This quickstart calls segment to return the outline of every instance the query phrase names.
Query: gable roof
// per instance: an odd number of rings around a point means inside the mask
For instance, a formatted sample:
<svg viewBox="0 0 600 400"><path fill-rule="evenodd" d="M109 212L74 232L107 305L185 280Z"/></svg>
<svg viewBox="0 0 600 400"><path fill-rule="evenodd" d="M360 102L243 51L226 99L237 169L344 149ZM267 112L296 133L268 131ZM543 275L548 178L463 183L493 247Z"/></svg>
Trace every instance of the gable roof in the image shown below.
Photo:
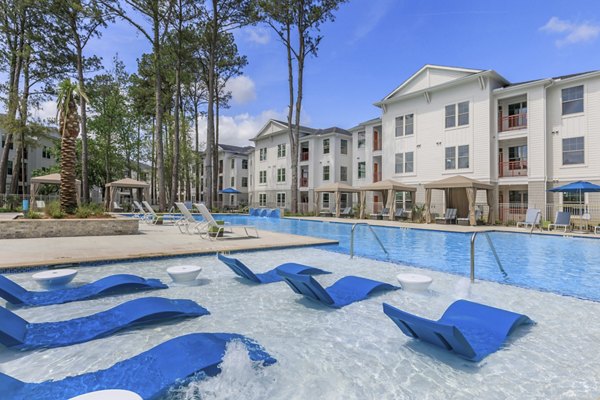
<svg viewBox="0 0 600 400"><path fill-rule="evenodd" d="M264 137L286 133L288 128L287 122L279 121L281 120L270 119L259 131L257 135L251 140L255 141ZM300 136L303 137L315 135L323 135L335 133L351 136L352 134L346 130L335 126L323 129L312 128L300 125ZM296 128L296 125L292 124L292 128ZM267 132L269 127L271 127L271 131Z"/></svg>
<svg viewBox="0 0 600 400"><path fill-rule="evenodd" d="M219 144L219 148L224 151L236 154L245 155L249 154L255 148L252 146L243 146L243 147L231 145L223 144Z"/></svg>

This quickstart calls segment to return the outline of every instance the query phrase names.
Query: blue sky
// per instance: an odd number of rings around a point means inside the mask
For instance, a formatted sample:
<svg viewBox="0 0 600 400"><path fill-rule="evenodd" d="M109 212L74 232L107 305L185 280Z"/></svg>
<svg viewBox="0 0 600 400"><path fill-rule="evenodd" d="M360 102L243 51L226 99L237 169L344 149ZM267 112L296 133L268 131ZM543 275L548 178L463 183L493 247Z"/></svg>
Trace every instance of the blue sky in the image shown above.
<svg viewBox="0 0 600 400"><path fill-rule="evenodd" d="M322 27L323 38L318 57L307 59L305 77L303 123L319 128L335 126L349 128L359 122L378 116L380 111L371 104L383 97L425 64L436 64L495 70L509 80L515 82L591 70L600 69L600 3L596 0L576 0L572 1L546 0L489 2L485 1L447 1L355 0L341 6L335 22L329 22ZM236 33L239 50L248 57L249 63L242 76L231 83L234 99L231 108L223 111L224 117L221 122L223 143L246 145L269 118L284 118L287 104L287 69L284 48L267 26L246 27ZM150 48L145 38L124 22L118 21L103 32L103 37L90 43L88 52L100 55L108 66L116 51L132 73L136 68L136 59Z"/></svg>

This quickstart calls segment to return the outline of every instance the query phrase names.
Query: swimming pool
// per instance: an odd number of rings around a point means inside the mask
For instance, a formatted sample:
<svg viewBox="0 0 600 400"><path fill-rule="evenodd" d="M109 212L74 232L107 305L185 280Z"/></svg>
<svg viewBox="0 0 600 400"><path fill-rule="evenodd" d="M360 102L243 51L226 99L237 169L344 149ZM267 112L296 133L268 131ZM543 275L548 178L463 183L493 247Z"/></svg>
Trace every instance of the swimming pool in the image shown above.
<svg viewBox="0 0 600 400"><path fill-rule="evenodd" d="M476 241L476 278L499 282L593 300L600 301L600 241L595 239L501 232L490 232L490 236L499 256L503 269L499 268L484 236L480 235ZM355 232L355 254L374 259L385 260L464 276L468 276L470 271L470 233L463 233L375 226L373 228L389 253L389 259L383 252L367 227L358 225ZM259 229L339 240L339 245L327 246L328 250L349 254L351 224L292 219L287 218L281 219L224 214L217 218L234 223L256 225Z"/></svg>
<svg viewBox="0 0 600 400"><path fill-rule="evenodd" d="M104 310L131 299L146 296L192 299L209 310L211 315L132 330L94 341L66 347L21 353L0 349L0 368L2 372L25 381L33 382L103 369L174 337L195 332L237 332L256 339L278 362L262 369L252 364L242 348L234 347L227 352L220 375L176 388L164 400L229 399L233 400L392 399L551 399L574 398L579 400L596 399L600 390L600 358L593 355L599 351L600 303L485 281L470 285L467 278L435 271L427 271L434 279L429 293L414 293L402 291L386 292L336 311L306 300L292 292L286 284L252 285L241 281L213 256L202 256L103 264L92 267L81 267L75 283L89 282L108 275L125 272L159 279L170 285L169 289L150 293L131 294L45 307L18 309L19 315L31 322L54 321L75 318ZM383 314L381 303L385 302L427 318L438 319L448 305L460 297L526 314L538 323L533 327L518 330L503 349L478 363L471 363L445 351L408 338ZM393 283L399 272L416 272L416 268L364 258L349 259L346 254L325 251L321 247L239 253L235 255L257 272L264 272L282 263L293 261L316 266L334 273L315 278L326 287L345 275L356 275ZM197 286L172 286L166 271L167 267L182 264L199 265L203 268ZM37 289L29 273L11 274L10 278L29 289Z"/></svg>

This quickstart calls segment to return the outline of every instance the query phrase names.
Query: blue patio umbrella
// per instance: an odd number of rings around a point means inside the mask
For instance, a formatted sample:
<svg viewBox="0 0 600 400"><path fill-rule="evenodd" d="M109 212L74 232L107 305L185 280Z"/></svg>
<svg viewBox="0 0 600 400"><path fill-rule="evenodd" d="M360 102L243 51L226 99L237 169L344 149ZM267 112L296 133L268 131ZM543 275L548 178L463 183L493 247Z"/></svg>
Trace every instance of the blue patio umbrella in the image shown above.
<svg viewBox="0 0 600 400"><path fill-rule="evenodd" d="M230 187L228 188L226 188L220 191L220 193L225 194L240 194L241 192L234 188Z"/></svg>
<svg viewBox="0 0 600 400"><path fill-rule="evenodd" d="M577 193L579 194L581 210L583 210L583 194L591 192L600 192L600 186L586 181L577 181L565 185L550 189L548 190L551 192Z"/></svg>

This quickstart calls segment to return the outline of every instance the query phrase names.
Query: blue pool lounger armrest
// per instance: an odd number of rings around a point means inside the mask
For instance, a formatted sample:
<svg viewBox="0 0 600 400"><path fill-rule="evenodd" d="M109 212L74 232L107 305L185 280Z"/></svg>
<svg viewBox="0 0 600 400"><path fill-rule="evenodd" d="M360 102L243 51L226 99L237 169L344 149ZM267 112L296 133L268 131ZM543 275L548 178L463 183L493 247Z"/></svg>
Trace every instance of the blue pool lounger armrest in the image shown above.
<svg viewBox="0 0 600 400"><path fill-rule="evenodd" d="M388 304L383 303L383 311L407 336L422 340L453 352L470 361L479 361L500 348L508 336L520 325L534 323L527 316L477 303L464 300L458 300L448 307L443 316L437 321L425 319L400 310Z"/></svg>
<svg viewBox="0 0 600 400"><path fill-rule="evenodd" d="M299 274L309 274L313 275L324 274L329 274L330 272L309 266L293 263L289 263L283 264L271 270L264 273L260 273L256 274L249 269L243 262L238 259L218 254L216 257L226 265L237 275L242 278L255 283L264 284L278 282L282 281L283 279L278 273L277 271L282 268L287 271Z"/></svg>
<svg viewBox="0 0 600 400"><path fill-rule="evenodd" d="M145 297L126 302L108 310L87 316L65 321L42 323L29 323L10 311L0 307L0 343L7 347L12 347L22 350L28 350L38 348L50 348L71 345L85 342L109 335L122 330L143 324L169 320L176 318L190 318L210 314L207 310L191 300L177 300L155 297Z"/></svg>
<svg viewBox="0 0 600 400"><path fill-rule="evenodd" d="M39 399L54 400L71 398L88 392L111 389L120 389L135 392L145 399L153 399L165 395L171 387L185 383L191 378L196 379L205 376L214 376L221 372L219 366L223 360L227 344L232 341L241 341L246 347L250 359L264 366L268 366L276 362L260 345L251 339L238 334L224 333L197 333L181 336L170 340L131 358L117 363L106 369L69 377L56 381L51 380L39 383L26 383L0 373L0 386L3 398L14 400L26 400ZM194 375L201 372L203 375Z"/></svg>
<svg viewBox="0 0 600 400"><path fill-rule="evenodd" d="M84 300L105 295L113 294L117 292L124 292L163 289L168 287L157 279L146 279L135 275L125 274L116 274L98 280L94 282L77 287L53 290L42 292L29 291L0 274L0 296L13 305L34 306L38 306L67 303L68 302Z"/></svg>
<svg viewBox="0 0 600 400"><path fill-rule="evenodd" d="M363 300L373 293L400 289L398 287L382 282L355 276L351 276L343 277L327 289L323 288L312 276L292 273L281 269L278 272L284 280L292 289L295 292L330 307L340 308L355 302Z"/></svg>

